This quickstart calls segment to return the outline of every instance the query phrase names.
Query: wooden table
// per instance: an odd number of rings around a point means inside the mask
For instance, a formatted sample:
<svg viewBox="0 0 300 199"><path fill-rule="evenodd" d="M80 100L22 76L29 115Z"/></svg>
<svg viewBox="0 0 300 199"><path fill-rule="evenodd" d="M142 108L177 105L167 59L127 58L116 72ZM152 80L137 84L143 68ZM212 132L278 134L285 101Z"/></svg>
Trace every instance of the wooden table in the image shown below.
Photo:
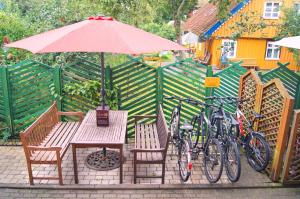
<svg viewBox="0 0 300 199"><path fill-rule="evenodd" d="M96 122L96 110L92 110L87 113L84 119L76 133L71 141L73 156L74 171L75 179L75 183L78 184L78 178L77 161L76 150L77 148L100 147L105 147L119 149L120 153L120 184L123 180L123 146L127 138L127 123L128 111L115 111L109 110L109 127L97 127Z"/></svg>

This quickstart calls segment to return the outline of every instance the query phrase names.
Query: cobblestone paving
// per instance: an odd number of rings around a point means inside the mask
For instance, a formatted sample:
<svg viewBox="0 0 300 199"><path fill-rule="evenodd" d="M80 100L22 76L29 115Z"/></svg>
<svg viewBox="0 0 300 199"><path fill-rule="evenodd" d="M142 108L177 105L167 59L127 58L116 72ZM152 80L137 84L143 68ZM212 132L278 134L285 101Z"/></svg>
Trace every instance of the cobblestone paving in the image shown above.
<svg viewBox="0 0 300 199"><path fill-rule="evenodd" d="M35 198L42 198L46 199L59 198L69 199L80 198L84 199L85 198L129 198L133 199L144 198L175 198L187 199L191 198L206 199L252 199L295 199L300 198L300 188L268 188L266 189L204 189L182 190L116 190L118 191L112 190L61 190L25 189L0 189L0 199Z"/></svg>
<svg viewBox="0 0 300 199"><path fill-rule="evenodd" d="M28 185L28 176L25 157L22 147L16 147L2 146L0 149L0 184L24 184ZM106 184L119 184L119 169L108 171L97 171L90 169L85 165L84 161L88 154L100 149L94 148L88 149L78 149L78 160L79 184L89 185ZM242 157L242 174L239 182L235 183L234 186L267 186L272 184L267 176L263 174L255 172L247 163L244 157ZM170 153L167 158L166 171L166 184L181 184L178 172L178 169L176 157L171 158ZM132 143L125 146L125 153L126 161L124 165L124 184L133 184L133 172L132 155L129 150L134 147ZM69 185L74 185L73 167L72 156L70 148L65 156L63 160L63 168L64 184ZM195 161L195 162L191 179L186 184L209 184L205 177L202 165L202 157ZM54 166L44 165L34 166L34 175L47 176L57 176L57 170ZM148 175L159 175L161 171L161 167L158 165L141 165L139 168L139 172L143 173L147 172ZM162 180L158 179L139 179L138 184L160 184ZM58 184L58 180L34 180L35 184ZM223 175L218 183L219 184L230 184L226 176L225 171L223 171Z"/></svg>

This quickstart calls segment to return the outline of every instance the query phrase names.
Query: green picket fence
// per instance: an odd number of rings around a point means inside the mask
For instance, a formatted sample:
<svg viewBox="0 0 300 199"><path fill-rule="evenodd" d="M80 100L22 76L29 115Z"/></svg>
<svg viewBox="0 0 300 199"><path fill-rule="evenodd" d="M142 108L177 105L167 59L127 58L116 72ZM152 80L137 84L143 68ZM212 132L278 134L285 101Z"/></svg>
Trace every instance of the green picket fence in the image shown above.
<svg viewBox="0 0 300 199"><path fill-rule="evenodd" d="M220 77L221 83L220 87L219 88L215 88L211 94L222 97L229 96L238 96L238 92L239 86L240 77L248 71L244 67L240 66L240 62L236 62L238 63L233 63L228 67L221 71L214 74L213 76L216 77ZM225 104L224 108L225 110L230 112L234 112L236 108L235 109L234 105Z"/></svg>
<svg viewBox="0 0 300 199"><path fill-rule="evenodd" d="M290 64L288 63L285 64L279 63L278 64L279 67L268 72L263 74L260 73L259 75L261 79L264 83L269 81L275 78L279 78L281 80L285 87L288 91L291 96L295 98L295 109L299 109L300 107L300 76L294 72L287 68L287 66Z"/></svg>

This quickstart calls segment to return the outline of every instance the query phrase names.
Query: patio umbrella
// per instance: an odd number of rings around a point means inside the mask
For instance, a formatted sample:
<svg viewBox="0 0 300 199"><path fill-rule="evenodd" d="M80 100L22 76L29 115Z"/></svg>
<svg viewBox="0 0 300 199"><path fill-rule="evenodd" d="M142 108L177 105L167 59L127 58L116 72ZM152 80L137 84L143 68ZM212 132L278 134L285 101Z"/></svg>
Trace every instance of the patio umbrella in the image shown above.
<svg viewBox="0 0 300 199"><path fill-rule="evenodd" d="M127 54L138 54L154 52L165 50L187 50L183 47L176 43L134 27L117 21L110 17L105 17L102 16L98 17L91 17L87 20L39 34L5 45L7 47L12 47L25 49L35 53L71 52L99 52L101 61L101 87L102 105L104 105L104 97L105 93L104 84L104 52Z"/></svg>
<svg viewBox="0 0 300 199"><path fill-rule="evenodd" d="M290 37L284 38L278 41L274 42L274 45L277 45L290 48L299 49L300 49L300 36L296 36L294 37Z"/></svg>

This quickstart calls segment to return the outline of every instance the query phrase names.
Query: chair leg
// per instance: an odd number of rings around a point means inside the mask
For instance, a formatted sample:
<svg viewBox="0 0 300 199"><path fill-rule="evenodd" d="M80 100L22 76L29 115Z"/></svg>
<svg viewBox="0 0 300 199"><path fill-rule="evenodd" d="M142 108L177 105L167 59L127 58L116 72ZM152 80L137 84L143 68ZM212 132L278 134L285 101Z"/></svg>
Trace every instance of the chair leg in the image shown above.
<svg viewBox="0 0 300 199"><path fill-rule="evenodd" d="M134 153L134 163L133 161L134 167L134 184L136 184L136 180L137 168L136 157L136 153Z"/></svg>
<svg viewBox="0 0 300 199"><path fill-rule="evenodd" d="M30 185L34 185L33 176L32 171L32 167L30 162L27 162L27 166L28 170L29 178Z"/></svg>
<svg viewBox="0 0 300 199"><path fill-rule="evenodd" d="M59 182L60 185L63 185L62 170L61 164L61 160L62 159L58 158L57 163L58 170Z"/></svg>
<svg viewBox="0 0 300 199"><path fill-rule="evenodd" d="M162 184L166 183L165 182L165 163L163 163L162 166Z"/></svg>

